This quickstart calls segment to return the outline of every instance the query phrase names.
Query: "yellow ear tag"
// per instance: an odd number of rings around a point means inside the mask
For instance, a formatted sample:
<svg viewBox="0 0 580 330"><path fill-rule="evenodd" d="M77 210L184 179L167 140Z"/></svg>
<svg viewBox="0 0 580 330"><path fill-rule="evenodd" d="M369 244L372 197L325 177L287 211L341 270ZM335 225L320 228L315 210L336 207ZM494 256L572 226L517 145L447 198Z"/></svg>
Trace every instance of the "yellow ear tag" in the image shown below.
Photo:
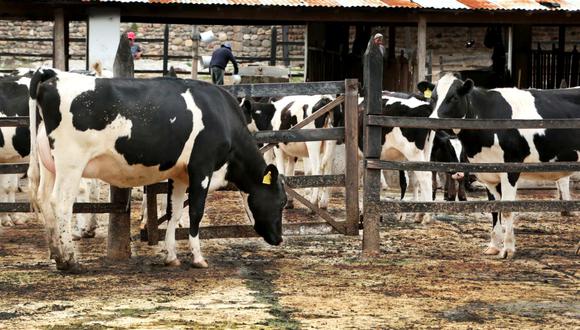
<svg viewBox="0 0 580 330"><path fill-rule="evenodd" d="M269 171L268 170L267 174L264 175L262 183L267 185L271 185L271 172Z"/></svg>
<svg viewBox="0 0 580 330"><path fill-rule="evenodd" d="M427 98L431 98L432 94L432 91L430 89L426 89L424 92L424 97Z"/></svg>

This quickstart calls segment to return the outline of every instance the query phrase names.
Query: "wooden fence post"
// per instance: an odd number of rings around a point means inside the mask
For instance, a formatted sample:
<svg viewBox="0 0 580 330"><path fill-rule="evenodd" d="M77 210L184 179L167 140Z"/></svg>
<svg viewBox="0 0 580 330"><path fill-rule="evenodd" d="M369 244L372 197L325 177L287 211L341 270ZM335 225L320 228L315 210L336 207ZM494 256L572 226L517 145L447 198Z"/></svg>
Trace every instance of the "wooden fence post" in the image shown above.
<svg viewBox="0 0 580 330"><path fill-rule="evenodd" d="M64 71L68 70L68 38L69 40L68 31L68 21L65 16L64 8L57 8L54 12L54 17L55 17L53 30L53 66L58 69Z"/></svg>
<svg viewBox="0 0 580 330"><path fill-rule="evenodd" d="M109 259L116 260L124 260L130 258L131 254L130 243L130 188L118 188L111 185L111 202L114 203L127 205L125 212L121 213L109 213L109 222L107 246L107 255ZM134 65L129 43L126 33L123 33L120 40L115 60L113 69L115 77L133 77L134 73Z"/></svg>
<svg viewBox="0 0 580 330"><path fill-rule="evenodd" d="M372 159L377 160L380 158L381 146L381 136L382 128L377 126L367 126L368 115L373 114L381 114L382 75L383 71L383 56L377 43L376 45L371 37L363 58L364 68L363 72L364 76L364 88L366 104L366 114L364 117L364 151L365 159L363 211L364 222L363 241L363 256L370 257L378 255L380 250L380 234L379 221L380 215L374 204L380 201L380 170L370 169L366 166L367 159Z"/></svg>
<svg viewBox="0 0 580 330"><path fill-rule="evenodd" d="M347 79L345 82L345 137L346 159L346 172L345 183L346 191L345 195L346 213L346 219L347 223L345 229L346 234L351 235L357 235L359 222L359 201L358 186L359 182L358 167L358 79Z"/></svg>

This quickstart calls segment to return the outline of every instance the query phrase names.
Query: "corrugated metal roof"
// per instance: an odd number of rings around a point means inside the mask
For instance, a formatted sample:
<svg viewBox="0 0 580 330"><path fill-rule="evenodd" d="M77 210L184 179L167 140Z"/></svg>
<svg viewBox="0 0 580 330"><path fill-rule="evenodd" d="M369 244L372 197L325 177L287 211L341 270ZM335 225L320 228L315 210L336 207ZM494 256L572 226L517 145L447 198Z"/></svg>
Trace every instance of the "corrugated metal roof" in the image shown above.
<svg viewBox="0 0 580 330"><path fill-rule="evenodd" d="M557 10L576 11L580 10L580 0L80 0L83 2L105 2L128 3L176 4L209 5L231 5L254 6L278 6L301 7L322 7L337 8L341 7L404 8L444 9L459 10L523 10L527 11L542 10Z"/></svg>

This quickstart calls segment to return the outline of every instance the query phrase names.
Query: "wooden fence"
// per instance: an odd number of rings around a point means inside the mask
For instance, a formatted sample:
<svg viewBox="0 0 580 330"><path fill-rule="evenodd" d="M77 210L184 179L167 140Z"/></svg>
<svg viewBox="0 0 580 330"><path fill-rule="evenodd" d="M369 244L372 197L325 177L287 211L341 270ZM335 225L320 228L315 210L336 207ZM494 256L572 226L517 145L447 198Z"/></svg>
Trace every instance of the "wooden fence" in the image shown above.
<svg viewBox="0 0 580 330"><path fill-rule="evenodd" d="M414 118L383 116L381 104L382 61L379 49L374 45L369 44L364 61L364 75L365 95L367 105L364 122L365 143L364 148L364 187L363 208L364 212L363 253L368 256L378 255L379 251L379 219L381 214L399 212L500 212L505 211L528 212L563 211L580 210L580 201L479 201L457 202L414 202L394 200L380 200L380 170L449 171L488 172L537 172L580 171L580 163L574 162L542 163L468 163L406 162L380 161L382 127L411 127L433 129L461 129L490 130L524 128L580 129L580 119L513 120L495 119L487 120Z"/></svg>
<svg viewBox="0 0 580 330"><path fill-rule="evenodd" d="M346 175L293 176L286 178L286 193L294 198L317 214L324 222L283 224L283 235L294 235L310 233L340 233L350 235L358 235L359 223L358 182L358 146L357 142L358 132L357 108L358 100L358 80L352 79L343 81L285 84L280 83L270 84L256 84L224 86L230 93L239 98L246 97L271 97L297 95L341 94L336 99L288 130L282 131L267 131L257 132L255 136L258 143L270 143L261 149L263 153L277 143L290 142L332 140L344 140L346 145ZM317 207L295 191L294 188L319 187L346 187L345 195L346 215L346 220L336 220L327 212ZM153 245L163 238L165 230L161 230L157 227L166 220L167 216L157 217L157 194L167 194L167 182L146 186L148 215L146 228L141 231L141 239ZM233 225L229 226L204 226L200 231L201 238L253 237L257 235L251 225ZM321 129L300 129L344 102L345 116L345 127ZM187 239L189 235L188 228L177 228L176 239Z"/></svg>
<svg viewBox="0 0 580 330"><path fill-rule="evenodd" d="M536 49L531 52L532 59L531 76L531 87L542 89L554 89L562 87L572 87L580 85L580 69L579 71L580 58L576 47L570 52L564 52L559 49L553 44L551 50L543 50L539 43Z"/></svg>

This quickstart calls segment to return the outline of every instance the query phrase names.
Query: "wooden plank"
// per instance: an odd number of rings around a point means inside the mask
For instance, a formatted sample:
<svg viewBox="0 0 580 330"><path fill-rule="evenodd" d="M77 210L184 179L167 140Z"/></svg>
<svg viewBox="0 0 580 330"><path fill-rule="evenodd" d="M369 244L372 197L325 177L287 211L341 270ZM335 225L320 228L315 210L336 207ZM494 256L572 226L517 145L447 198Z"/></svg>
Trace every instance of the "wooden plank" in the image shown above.
<svg viewBox="0 0 580 330"><path fill-rule="evenodd" d="M26 115L26 117L21 117L11 116L9 117L4 117L0 118L0 127L29 127L29 119Z"/></svg>
<svg viewBox="0 0 580 330"><path fill-rule="evenodd" d="M286 193L310 209L323 219L329 224L338 232L344 234L345 230L344 223L340 223L334 220L331 215L324 210L319 208L315 205L311 203L305 198L299 194L291 188L285 186Z"/></svg>
<svg viewBox="0 0 580 330"><path fill-rule="evenodd" d="M534 163L461 163L435 162L405 162L374 160L366 160L367 168L373 169L392 170L427 171L450 172L491 173L510 172L571 172L580 171L580 162L556 162Z"/></svg>
<svg viewBox="0 0 580 330"><path fill-rule="evenodd" d="M57 8L54 10L53 43L53 67L60 70L66 71L66 64L67 60L66 55L67 51L66 38L67 30L66 26L68 22L66 22L63 8Z"/></svg>
<svg viewBox="0 0 580 330"><path fill-rule="evenodd" d="M130 239L130 188L118 188L111 185L111 202L117 204L125 204L126 206L125 212L121 213L110 213L109 218L109 223L107 241L107 257L112 260L125 260L131 258Z"/></svg>
<svg viewBox="0 0 580 330"><path fill-rule="evenodd" d="M383 214L392 213L407 213L438 212L465 213L496 212L546 212L575 211L580 210L580 201L556 201L534 200L500 201L475 201L453 202L446 201L444 202L417 202L393 200L394 201L379 201L369 206L375 211Z"/></svg>
<svg viewBox="0 0 580 330"><path fill-rule="evenodd" d="M19 174L26 173L29 165L28 163L9 163L7 164L0 164L0 174Z"/></svg>
<svg viewBox="0 0 580 330"><path fill-rule="evenodd" d="M323 187L345 187L345 175L317 175L315 176L293 176L285 177L285 183L289 186L293 188ZM167 194L168 190L167 182L161 182L146 186L145 187L145 193L150 194ZM230 186L228 185L223 189L218 189L218 191L237 191L238 189L234 185Z"/></svg>
<svg viewBox="0 0 580 330"><path fill-rule="evenodd" d="M304 127L333 109L336 106L340 104L344 101L344 95L337 96L337 98L306 118L296 125L290 128L288 131L292 130L296 130L300 129ZM260 152L264 153L272 148L277 144L271 143L260 148Z"/></svg>
<svg viewBox="0 0 580 330"><path fill-rule="evenodd" d="M379 159L382 147L381 142L382 129L377 126L368 126L368 119L369 115L382 114L382 99L383 55L380 50L379 45L373 41L372 35L363 58L363 71L366 108L364 122L364 151L365 159ZM364 221L363 242L363 255L370 257L377 256L380 251L380 244L379 225L380 215L367 205L380 199L380 170L377 170L365 168L364 177L363 216Z"/></svg>
<svg viewBox="0 0 580 330"><path fill-rule="evenodd" d="M111 203L74 203L73 208L73 213L122 213L127 211L127 204ZM31 210L30 203L22 202L18 202L14 203L0 203L0 213L4 212L17 213L28 213L32 212Z"/></svg>
<svg viewBox="0 0 580 330"><path fill-rule="evenodd" d="M245 84L221 86L237 98L250 97L274 97L294 95L301 95L340 94L344 93L344 81L329 81L327 82L292 83L279 83L257 84Z"/></svg>
<svg viewBox="0 0 580 330"><path fill-rule="evenodd" d="M425 80L426 54L427 25L426 19L424 15L420 15L418 20L417 51L417 71L415 84L421 81Z"/></svg>
<svg viewBox="0 0 580 330"><path fill-rule="evenodd" d="M199 29L198 25L193 25L192 28L192 60L191 79L197 80L198 76L198 72L199 54L199 44L200 42Z"/></svg>
<svg viewBox="0 0 580 330"><path fill-rule="evenodd" d="M259 237L251 225L229 225L225 226L216 226L200 227L200 239L206 239L231 238L240 238ZM339 234L336 230L326 222L314 222L310 223L289 223L283 224L283 236L314 235ZM176 228L176 240L185 240L189 239L189 228ZM146 230L141 230L140 235L141 241L148 241L148 235ZM160 229L160 240L164 240L166 229Z"/></svg>
<svg viewBox="0 0 580 330"><path fill-rule="evenodd" d="M338 127L336 128L327 128L305 129L286 130L274 131L260 131L253 134L256 139L256 142L261 143L277 143L300 142L314 141L333 140L344 139L344 127Z"/></svg>
<svg viewBox="0 0 580 330"><path fill-rule="evenodd" d="M157 245L159 240L158 220L157 207L157 193L147 193L146 196L147 218L146 221L147 232L149 233L148 238L148 245Z"/></svg>
<svg viewBox="0 0 580 330"><path fill-rule="evenodd" d="M359 205L359 191L358 187L359 183L359 166L358 155L359 151L358 144L358 79L349 79L345 81L345 134L344 132L346 158L345 193L346 223L345 231L347 235L358 235L359 231L359 220L360 216Z"/></svg>
<svg viewBox="0 0 580 330"><path fill-rule="evenodd" d="M395 117L379 115L368 116L368 125L374 126L391 127L407 127L437 129L464 129L483 130L520 129L542 128L549 129L580 129L580 118L574 119L570 118L566 119L544 119L540 120L500 119L460 119L438 118L400 117Z"/></svg>
<svg viewBox="0 0 580 330"><path fill-rule="evenodd" d="M311 175L309 176L295 176L285 177L284 181L286 185L292 188L322 187L345 187L345 175Z"/></svg>

